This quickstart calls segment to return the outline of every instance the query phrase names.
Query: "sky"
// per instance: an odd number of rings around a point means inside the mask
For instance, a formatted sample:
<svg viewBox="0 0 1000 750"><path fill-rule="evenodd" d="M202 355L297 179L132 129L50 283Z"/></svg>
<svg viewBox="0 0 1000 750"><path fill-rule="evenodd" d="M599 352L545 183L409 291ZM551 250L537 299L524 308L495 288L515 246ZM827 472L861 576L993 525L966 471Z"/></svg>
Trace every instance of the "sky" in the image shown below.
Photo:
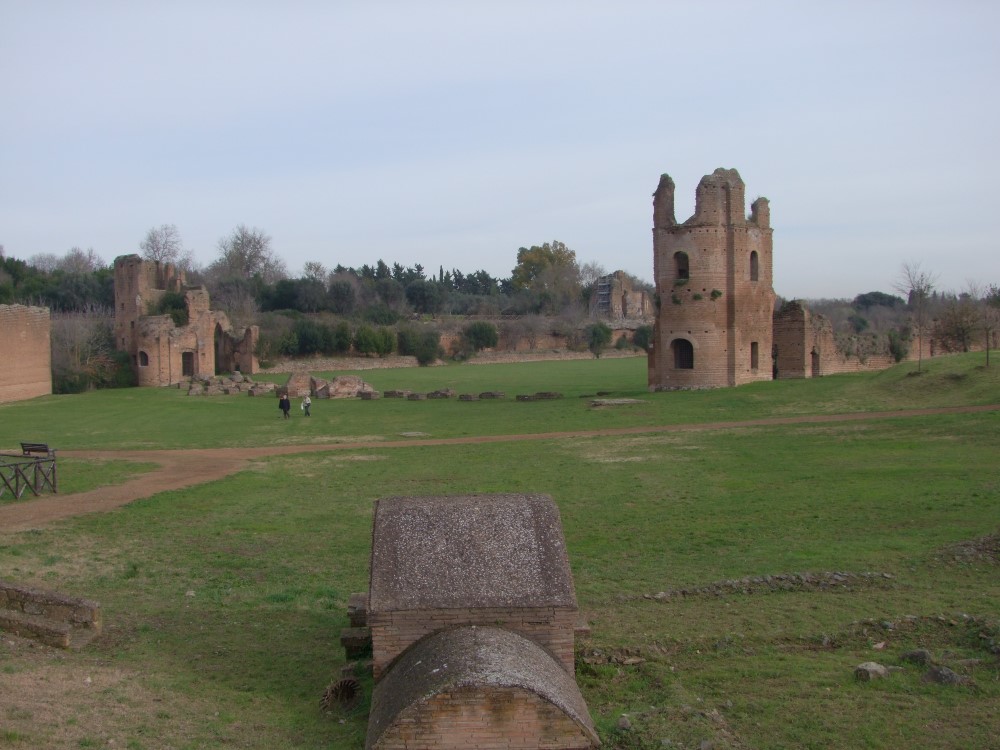
<svg viewBox="0 0 1000 750"><path fill-rule="evenodd" d="M307 261L356 267L378 261L510 276L519 248L559 240L579 259L652 281L652 194L663 172L677 183L677 220L691 216L697 182L718 167L737 168L746 184L747 201L766 195L772 206L775 292L787 298L851 297L872 290L892 291L906 262L934 274L942 290L961 290L969 282L1000 283L996 227L1000 194L1000 3L990 1L741 2L668 0L315 1L75 2L0 0L0 246L16 258L90 247L106 261L135 251L150 228L172 223L200 266L218 258L218 242L240 224L264 230L294 277Z"/></svg>

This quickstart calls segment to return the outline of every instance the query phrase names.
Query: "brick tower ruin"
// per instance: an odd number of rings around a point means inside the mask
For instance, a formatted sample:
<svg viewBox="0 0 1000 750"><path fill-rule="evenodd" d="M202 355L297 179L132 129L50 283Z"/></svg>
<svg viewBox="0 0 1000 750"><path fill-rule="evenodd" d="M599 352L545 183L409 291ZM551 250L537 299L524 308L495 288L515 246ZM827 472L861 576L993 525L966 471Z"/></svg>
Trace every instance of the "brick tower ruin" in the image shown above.
<svg viewBox="0 0 1000 750"><path fill-rule="evenodd" d="M171 264L144 260L135 254L117 257L114 263L115 301L115 342L119 350L128 352L140 386L167 386L197 376L208 376L236 370L252 375L258 368L255 350L259 332L257 326L251 326L236 335L225 312L211 310L208 291L203 287L186 287L184 272ZM176 325L169 314L153 314L159 301L169 292L183 295L188 321L186 325Z"/></svg>
<svg viewBox="0 0 1000 750"><path fill-rule="evenodd" d="M727 387L772 378L772 317L775 298L772 283L772 235L768 200L760 197L752 203L750 217L745 217L745 186L737 170L720 168L702 178L697 188L695 215L678 225L674 212L675 184L667 174L662 174L653 199L654 277L658 300L653 347L649 355L648 383L651 390Z"/></svg>

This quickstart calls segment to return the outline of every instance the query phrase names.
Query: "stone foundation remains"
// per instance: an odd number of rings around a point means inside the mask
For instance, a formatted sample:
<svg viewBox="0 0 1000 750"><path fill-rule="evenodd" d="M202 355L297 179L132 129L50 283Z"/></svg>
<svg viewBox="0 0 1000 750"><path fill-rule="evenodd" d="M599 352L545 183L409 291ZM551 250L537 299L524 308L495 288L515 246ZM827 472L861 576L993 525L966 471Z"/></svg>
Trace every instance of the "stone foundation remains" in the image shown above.
<svg viewBox="0 0 1000 750"><path fill-rule="evenodd" d="M99 604L90 600L66 596L58 593L0 581L0 629L12 634L34 639L51 646L62 648L79 648L101 633L102 627L102 618Z"/></svg>

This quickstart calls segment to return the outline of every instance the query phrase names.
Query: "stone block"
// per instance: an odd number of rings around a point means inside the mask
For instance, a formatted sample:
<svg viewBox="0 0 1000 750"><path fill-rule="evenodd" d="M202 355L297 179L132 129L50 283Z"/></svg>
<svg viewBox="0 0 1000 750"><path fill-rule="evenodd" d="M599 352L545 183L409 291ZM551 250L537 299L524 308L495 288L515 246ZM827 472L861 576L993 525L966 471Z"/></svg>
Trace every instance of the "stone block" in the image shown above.
<svg viewBox="0 0 1000 750"><path fill-rule="evenodd" d="M349 660L365 658L371 654L372 644L371 630L366 627L352 627L341 630L340 642L345 650L345 657Z"/></svg>

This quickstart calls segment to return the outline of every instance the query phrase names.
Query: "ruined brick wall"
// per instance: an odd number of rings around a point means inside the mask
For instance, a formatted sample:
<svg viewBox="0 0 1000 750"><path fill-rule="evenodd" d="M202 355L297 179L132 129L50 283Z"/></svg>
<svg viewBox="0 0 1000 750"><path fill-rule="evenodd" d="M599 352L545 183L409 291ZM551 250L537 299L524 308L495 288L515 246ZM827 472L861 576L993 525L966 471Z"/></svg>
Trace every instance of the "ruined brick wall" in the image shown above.
<svg viewBox="0 0 1000 750"><path fill-rule="evenodd" d="M256 374L259 370L259 361L257 355L257 348L259 340L259 327L255 325L245 328L242 337L235 342L233 354L236 369L242 373L249 374Z"/></svg>
<svg viewBox="0 0 1000 750"><path fill-rule="evenodd" d="M798 301L790 301L774 314L774 342L777 377L783 379L808 378L834 374L883 370L896 364L895 358L888 354L871 354L863 357L841 351L837 346L831 323L823 316L813 314ZM917 356L917 344L915 340L911 344L912 351L906 359L915 360ZM925 345L925 357L929 350Z"/></svg>
<svg viewBox="0 0 1000 750"><path fill-rule="evenodd" d="M140 319L135 338L138 385L143 386L162 386L180 382L188 377L184 373L185 355L189 358L193 368L193 375L214 374L214 358L211 346L205 347L196 327L187 326L177 327L169 316L148 316Z"/></svg>
<svg viewBox="0 0 1000 750"><path fill-rule="evenodd" d="M799 303L794 301L786 304L779 310L774 312L773 335L773 344L775 353L777 377L783 379L814 377L811 352L816 344L812 336L806 334L810 328L808 311Z"/></svg>
<svg viewBox="0 0 1000 750"><path fill-rule="evenodd" d="M135 331L140 318L147 315L166 291L181 292L184 284L184 273L171 264L143 260L140 256L134 254L117 257L114 262L115 312L115 338L118 349L136 355Z"/></svg>
<svg viewBox="0 0 1000 750"><path fill-rule="evenodd" d="M129 353L140 386L162 386L178 383L190 377L216 375L217 365L224 371L238 370L247 374L256 373L260 367L255 353L260 330L255 326L247 328L238 339L225 313L211 310L209 295L204 287L185 288L185 275L172 265L142 260L138 255L127 255L115 259L115 340L118 349ZM183 293L188 314L188 325L177 327L169 316L150 315L156 304L168 291Z"/></svg>
<svg viewBox="0 0 1000 750"><path fill-rule="evenodd" d="M617 271L597 280L590 296L589 311L591 317L605 320L616 321L631 319L644 319L652 316L652 307L646 291L634 290L630 281L623 271Z"/></svg>
<svg viewBox="0 0 1000 750"><path fill-rule="evenodd" d="M439 630L468 625L485 625L499 627L518 633L545 648L570 674L574 674L574 627L577 609L556 607L501 609L497 608L397 611L382 613L369 612L368 623L372 633L374 678L378 680L385 669L395 658L420 639Z"/></svg>
<svg viewBox="0 0 1000 750"><path fill-rule="evenodd" d="M703 177L697 189L695 214L681 225L674 218L674 183L664 174L654 196L654 281L659 302L649 373L649 386L654 389L724 387L771 378L772 314L775 296L772 285L772 233L768 203L763 197L754 202L751 215L745 218L745 186L736 170L717 169L713 174Z"/></svg>
<svg viewBox="0 0 1000 750"><path fill-rule="evenodd" d="M491 688L472 686L438 694L403 711L375 746L380 750L403 750L416 747L426 747L441 750L465 750L469 748L507 750L538 748L581 750L592 747L590 741L576 723L560 709L530 691L514 688Z"/></svg>
<svg viewBox="0 0 1000 750"><path fill-rule="evenodd" d="M24 400L52 393L51 362L51 330L50 311L46 308L17 305L0 305L0 396L0 403Z"/></svg>

